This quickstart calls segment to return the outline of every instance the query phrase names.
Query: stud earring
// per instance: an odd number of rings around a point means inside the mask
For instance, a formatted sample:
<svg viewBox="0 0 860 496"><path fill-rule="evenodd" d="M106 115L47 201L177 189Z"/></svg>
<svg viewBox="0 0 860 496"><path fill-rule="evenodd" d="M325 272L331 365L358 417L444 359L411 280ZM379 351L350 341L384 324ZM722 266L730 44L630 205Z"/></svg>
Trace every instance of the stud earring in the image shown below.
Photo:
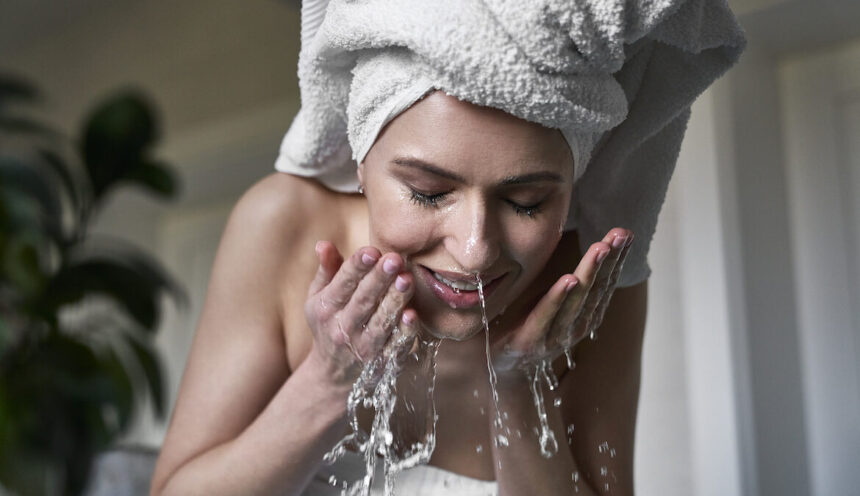
<svg viewBox="0 0 860 496"><path fill-rule="evenodd" d="M358 189L358 193L362 195L364 195L364 190L363 185L359 185Z"/></svg>

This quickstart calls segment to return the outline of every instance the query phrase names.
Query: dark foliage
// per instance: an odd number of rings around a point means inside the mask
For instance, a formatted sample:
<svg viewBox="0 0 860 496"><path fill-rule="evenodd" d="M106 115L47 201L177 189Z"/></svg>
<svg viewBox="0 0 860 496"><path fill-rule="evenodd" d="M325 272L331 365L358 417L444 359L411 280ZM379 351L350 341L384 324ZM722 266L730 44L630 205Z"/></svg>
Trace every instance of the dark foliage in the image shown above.
<svg viewBox="0 0 860 496"><path fill-rule="evenodd" d="M171 168L150 156L159 136L158 123L150 103L137 91L120 92L102 103L86 118L79 137L71 139L17 110L38 102L38 92L25 81L0 74L0 485L19 494L78 494L85 488L93 458L127 429L142 398L148 395L157 415L165 415L162 369L153 344L165 294L178 303L184 302L183 292L153 258L132 247L88 235L89 222L109 192L128 184L144 188L161 198L172 198L179 189ZM5 147L10 139L26 146Z"/></svg>

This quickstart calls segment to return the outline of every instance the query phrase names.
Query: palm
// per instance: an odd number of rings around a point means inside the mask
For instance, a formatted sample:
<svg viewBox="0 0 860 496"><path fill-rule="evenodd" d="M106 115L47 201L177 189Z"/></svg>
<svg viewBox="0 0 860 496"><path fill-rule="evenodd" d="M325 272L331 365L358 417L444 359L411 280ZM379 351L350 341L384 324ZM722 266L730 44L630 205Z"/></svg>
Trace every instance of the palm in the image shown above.
<svg viewBox="0 0 860 496"><path fill-rule="evenodd" d="M499 318L493 323L497 331L492 334L491 351L496 367L502 371L525 366L549 358L555 358L570 348L598 327L608 304L632 241L632 232L617 228L610 231L603 241L591 245L579 262L574 273L565 273L563 268L572 265L567 259L579 254L577 250L570 250L569 241L562 241L553 257L541 273L506 314L510 318Z"/></svg>

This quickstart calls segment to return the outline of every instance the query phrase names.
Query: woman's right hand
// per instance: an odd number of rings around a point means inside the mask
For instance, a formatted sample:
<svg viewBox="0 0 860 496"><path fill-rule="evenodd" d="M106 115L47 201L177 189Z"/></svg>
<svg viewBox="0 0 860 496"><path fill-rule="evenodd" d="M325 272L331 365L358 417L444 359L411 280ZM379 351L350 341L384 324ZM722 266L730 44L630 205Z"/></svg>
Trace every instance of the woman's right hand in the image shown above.
<svg viewBox="0 0 860 496"><path fill-rule="evenodd" d="M310 286L304 308L307 321L313 334L314 342L307 360L317 362L326 372L324 380L339 388L350 388L360 374L365 363L372 361L381 353L393 353L399 357L405 355L402 351L411 348L417 333L417 315L413 309L404 310L414 291L414 283L411 274L404 271L404 260L396 253L381 254L375 247L364 247L358 250L345 262L335 246L329 241L319 241L316 246L319 268Z"/></svg>

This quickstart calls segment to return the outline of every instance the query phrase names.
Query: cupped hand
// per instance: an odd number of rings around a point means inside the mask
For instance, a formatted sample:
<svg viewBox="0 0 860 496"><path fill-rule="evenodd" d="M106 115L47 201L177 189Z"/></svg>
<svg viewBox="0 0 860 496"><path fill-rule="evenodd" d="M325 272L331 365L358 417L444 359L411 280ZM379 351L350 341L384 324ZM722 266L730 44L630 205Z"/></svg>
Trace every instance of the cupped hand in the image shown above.
<svg viewBox="0 0 860 496"><path fill-rule="evenodd" d="M501 373L529 367L540 361L555 358L595 331L602 322L604 313L608 306L625 259L633 240L633 233L627 229L615 228L607 233L603 240L590 246L573 272L559 277L528 314L511 328L502 331L500 338L493 343L493 360L496 370Z"/></svg>
<svg viewBox="0 0 860 496"><path fill-rule="evenodd" d="M375 247L364 247L358 250L345 262L335 246L327 241L321 241L315 246L320 265L310 286L304 308L307 321L313 334L314 341L308 360L319 361L327 372L325 379L339 386L351 386L359 375L364 365L372 361L382 353L389 353L401 359L407 354L402 351L411 347L417 332L417 319L414 309L404 310L415 290L411 274L404 272L404 261L397 253L382 254Z"/></svg>

